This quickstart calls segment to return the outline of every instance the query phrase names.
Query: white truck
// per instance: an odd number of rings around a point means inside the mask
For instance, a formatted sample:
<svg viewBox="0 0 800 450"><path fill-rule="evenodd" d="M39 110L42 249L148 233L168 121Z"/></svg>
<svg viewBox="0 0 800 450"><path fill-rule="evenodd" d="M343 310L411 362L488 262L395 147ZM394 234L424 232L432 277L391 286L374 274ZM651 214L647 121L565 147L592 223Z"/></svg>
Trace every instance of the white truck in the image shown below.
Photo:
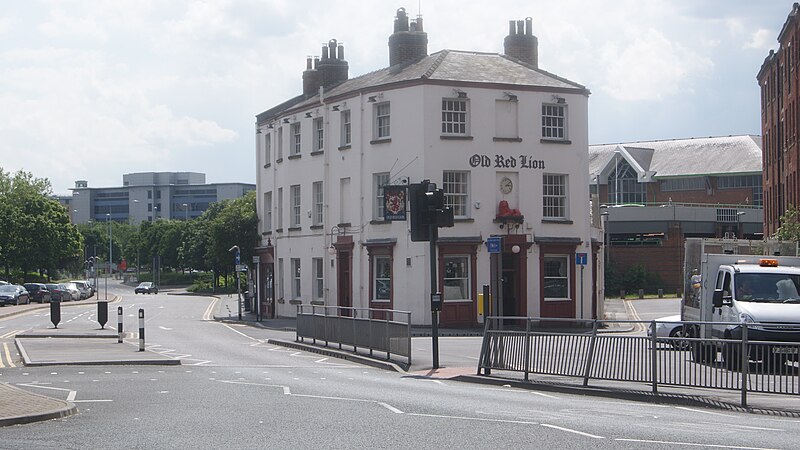
<svg viewBox="0 0 800 450"><path fill-rule="evenodd" d="M685 245L684 271L686 275L681 317L683 321L714 322L719 324L686 324L686 335L705 339L742 340L742 324L759 324L747 327L747 341L788 342L800 342L800 261L797 244L790 242L687 238ZM738 368L742 362L740 341L726 347L723 340L713 343L694 342L692 348L694 361L714 362L720 350L727 367ZM796 359L796 348L787 349L777 344L750 348L748 360L782 364L788 359ZM768 350L755 352L755 348Z"/></svg>

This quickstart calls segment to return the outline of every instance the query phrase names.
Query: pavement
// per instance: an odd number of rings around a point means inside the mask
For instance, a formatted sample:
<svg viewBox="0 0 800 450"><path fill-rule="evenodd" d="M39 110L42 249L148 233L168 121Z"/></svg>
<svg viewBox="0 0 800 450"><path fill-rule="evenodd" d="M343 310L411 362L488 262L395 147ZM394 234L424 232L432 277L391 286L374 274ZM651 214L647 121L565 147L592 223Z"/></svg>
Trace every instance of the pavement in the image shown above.
<svg viewBox="0 0 800 450"><path fill-rule="evenodd" d="M348 360L362 364L403 373L408 376L452 380L519 388L626 399L636 401L669 403L784 416L800 417L800 400L793 396L749 394L750 405L757 399L759 407L741 408L739 404L739 392L703 389L659 387L659 394L652 393L648 384L615 383L592 379L591 386L583 386L582 381L566 377L534 376L525 381L521 374L478 376L476 365L433 368L429 355L415 356L415 364L411 366L370 356L369 354L349 352L286 339L269 339L270 343ZM119 344L115 330L95 330L79 331L47 328L16 335L15 342L26 366L68 365L149 364L180 364L180 361L149 351L138 351L138 336L128 336ZM76 413L77 409L73 403L32 393L5 383L0 383L0 426L26 423L63 417ZM245 323L252 326L291 333L297 328L295 318L256 319L255 313L243 310L240 321L236 296L220 296L214 320ZM629 316L629 305L621 299L607 299L605 305L606 319L627 320ZM439 329L440 337L482 336L482 328L449 329ZM46 305L22 305L13 310L0 309L0 319L33 309L50 307ZM599 330L613 333L634 331L634 325L622 323ZM431 336L430 327L412 327L412 336ZM92 299L79 302L70 302L63 306L97 303Z"/></svg>

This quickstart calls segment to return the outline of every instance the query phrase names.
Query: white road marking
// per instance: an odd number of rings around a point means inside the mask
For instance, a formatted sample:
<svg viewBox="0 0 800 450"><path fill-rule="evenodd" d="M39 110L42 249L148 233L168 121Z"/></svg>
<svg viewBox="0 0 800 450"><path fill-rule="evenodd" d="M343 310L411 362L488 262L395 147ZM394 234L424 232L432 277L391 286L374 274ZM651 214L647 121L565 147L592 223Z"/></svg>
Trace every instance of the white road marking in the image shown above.
<svg viewBox="0 0 800 450"><path fill-rule="evenodd" d="M403 414L403 411L400 410L386 403L382 402L378 402L378 404L393 412L394 413L399 414Z"/></svg>
<svg viewBox="0 0 800 450"><path fill-rule="evenodd" d="M604 437L590 434L576 430L571 429L558 426L549 424L544 424L544 422L541 426L555 429L584 436L596 439L604 439Z"/></svg>
<svg viewBox="0 0 800 450"><path fill-rule="evenodd" d="M160 329L164 330L169 331L173 330L173 328L163 327L165 326L159 326Z"/></svg>
<svg viewBox="0 0 800 450"><path fill-rule="evenodd" d="M558 399L558 397L552 395L534 391L532 391L531 394L553 399Z"/></svg>
<svg viewBox="0 0 800 450"><path fill-rule="evenodd" d="M783 429L770 428L762 427L748 426L728 423L722 424L714 422L703 422L709 425L729 427L735 428L739 428L745 430L749 430L772 431L787 431Z"/></svg>
<svg viewBox="0 0 800 450"><path fill-rule="evenodd" d="M539 425L538 423L527 421L500 419L477 418L475 417L451 416L447 415L425 414L419 413L406 413L407 415L412 416L426 417L435 418L456 419L460 420L479 421L483 422L506 423L520 424L535 425Z"/></svg>
<svg viewBox="0 0 800 450"><path fill-rule="evenodd" d="M688 411L701 413L720 416L727 417L731 417L727 414L717 413L709 411L702 410L700 409L696 409L684 407L676 407L676 409L684 410Z"/></svg>
<svg viewBox="0 0 800 450"><path fill-rule="evenodd" d="M615 438L614 441L629 442L674 445L703 447L748 450L777 450L777 449L757 447L750 447L736 446L717 444L706 444L683 442L649 440L635 439Z"/></svg>

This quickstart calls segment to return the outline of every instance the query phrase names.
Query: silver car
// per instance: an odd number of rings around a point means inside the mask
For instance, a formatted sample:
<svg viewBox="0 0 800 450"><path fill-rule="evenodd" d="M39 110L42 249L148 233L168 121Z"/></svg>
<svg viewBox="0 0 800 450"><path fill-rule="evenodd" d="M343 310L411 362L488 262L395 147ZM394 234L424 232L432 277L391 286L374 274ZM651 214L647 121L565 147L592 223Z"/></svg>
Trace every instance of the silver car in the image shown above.
<svg viewBox="0 0 800 450"><path fill-rule="evenodd" d="M76 286L80 293L80 299L86 299L92 296L92 289L87 281L75 280L69 282Z"/></svg>
<svg viewBox="0 0 800 450"><path fill-rule="evenodd" d="M683 338L687 337L680 315L673 315L655 319L656 323L656 335L657 339L662 338ZM676 339L674 340L670 339L669 343L675 350L687 350L690 345L690 341ZM647 335L652 337L652 328L648 326L647 331ZM666 340L662 340L664 343Z"/></svg>
<svg viewBox="0 0 800 450"><path fill-rule="evenodd" d="M74 283L70 282L63 284L65 291L70 293L70 299L76 301L81 300L81 294L78 288ZM65 298L61 301L66 301L67 299Z"/></svg>

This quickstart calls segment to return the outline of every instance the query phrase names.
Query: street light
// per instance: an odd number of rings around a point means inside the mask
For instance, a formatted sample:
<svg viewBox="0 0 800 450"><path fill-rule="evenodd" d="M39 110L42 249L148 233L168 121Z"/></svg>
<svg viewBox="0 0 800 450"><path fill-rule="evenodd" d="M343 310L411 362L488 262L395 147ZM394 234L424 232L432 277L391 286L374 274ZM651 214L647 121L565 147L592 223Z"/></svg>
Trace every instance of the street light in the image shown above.
<svg viewBox="0 0 800 450"><path fill-rule="evenodd" d="M241 322L242 318L242 303L241 299L240 278L239 274L238 267L235 267L235 273L237 284L237 292L238 314L238 318ZM235 266L238 266L240 263L240 250L237 244L229 248L229 252L233 252L235 249Z"/></svg>
<svg viewBox="0 0 800 450"><path fill-rule="evenodd" d="M107 218L109 238L109 256L108 261L109 267L109 271L106 278L105 287L105 299L108 300L108 277L113 273L112 264L113 259L112 236L111 221L110 217L110 213L106 213Z"/></svg>
<svg viewBox="0 0 800 450"><path fill-rule="evenodd" d="M185 221L189 222L188 221L188 206L190 206L186 203L183 203L182 206L184 207L185 213Z"/></svg>

